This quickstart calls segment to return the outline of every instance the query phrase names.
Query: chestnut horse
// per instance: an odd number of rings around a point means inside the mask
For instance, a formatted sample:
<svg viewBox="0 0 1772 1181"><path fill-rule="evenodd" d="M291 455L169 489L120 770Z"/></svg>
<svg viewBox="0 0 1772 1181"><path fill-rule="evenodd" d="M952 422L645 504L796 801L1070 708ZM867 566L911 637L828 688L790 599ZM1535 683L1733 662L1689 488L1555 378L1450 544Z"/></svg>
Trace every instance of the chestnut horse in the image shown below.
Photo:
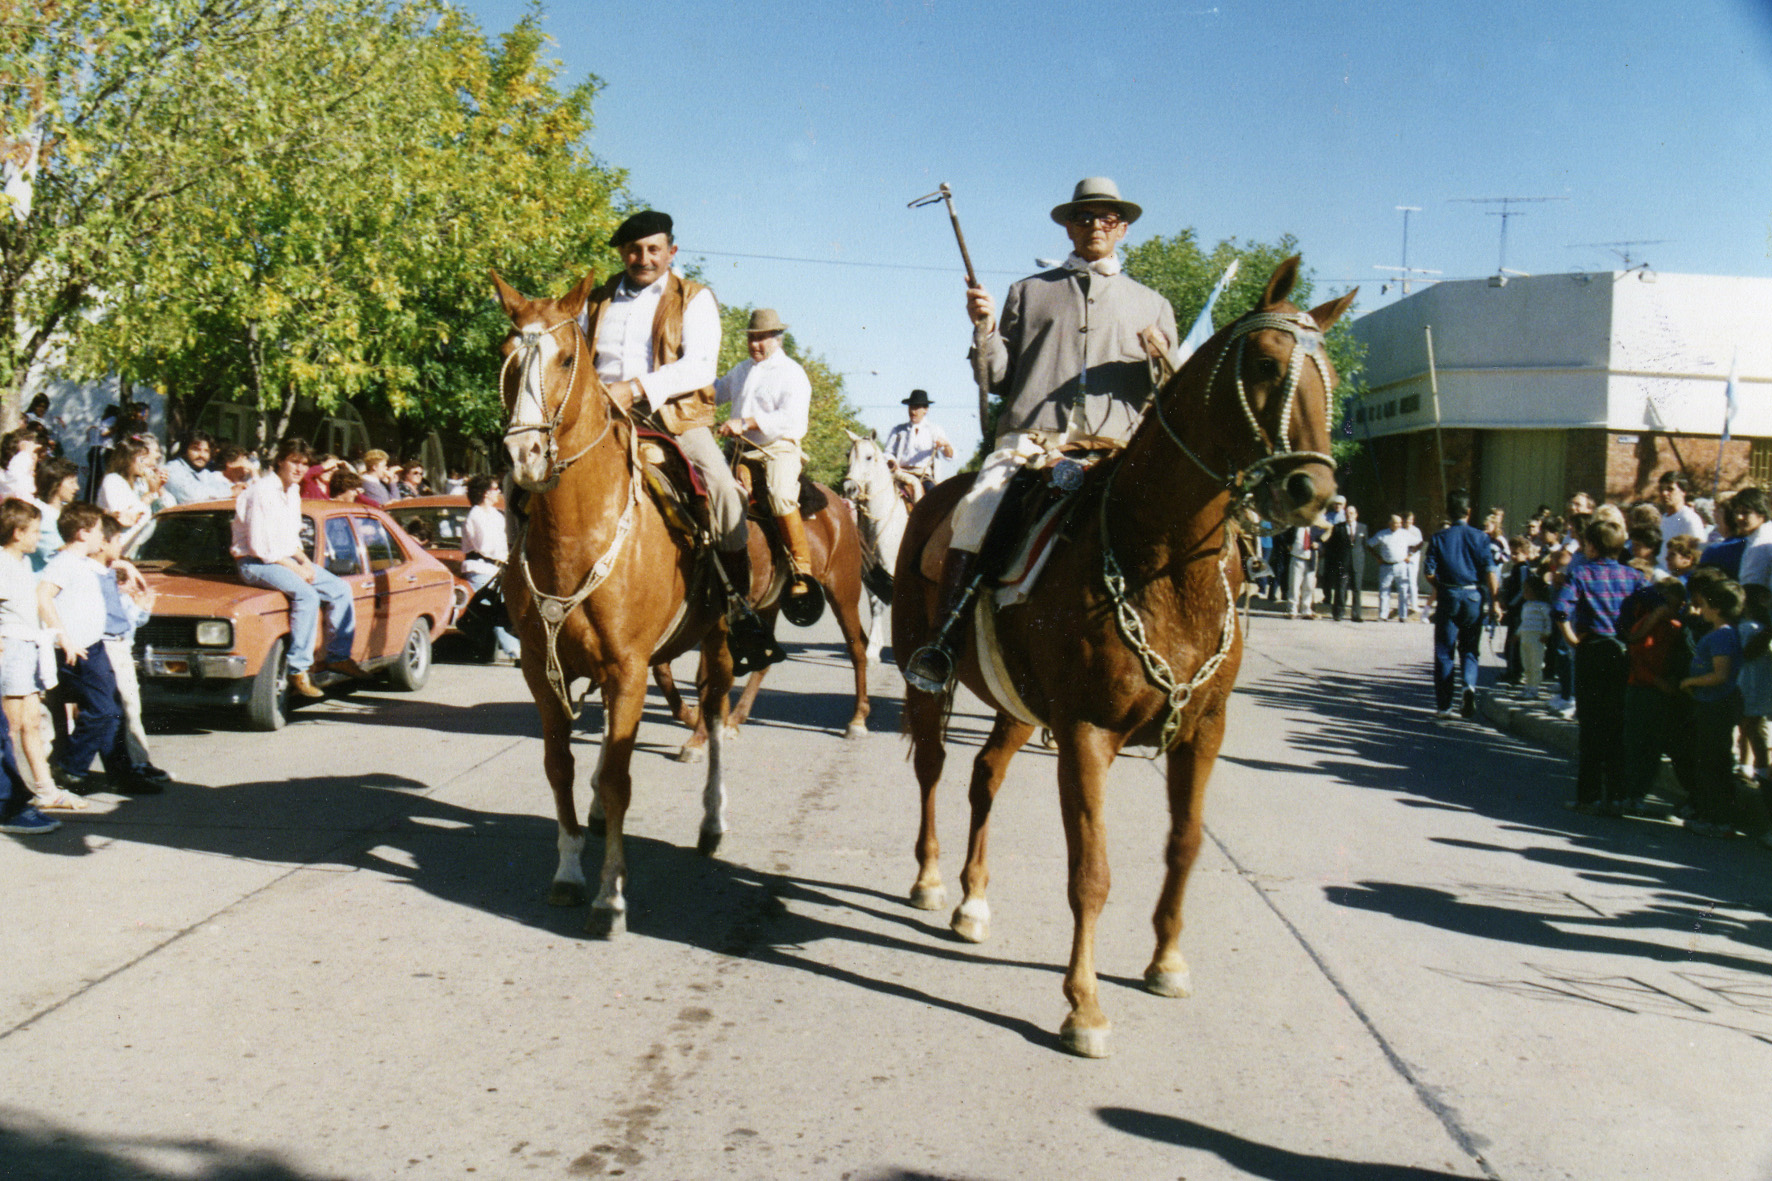
<svg viewBox="0 0 1772 1181"><path fill-rule="evenodd" d="M1259 308L1217 333L1162 389L1126 448L1086 489L1030 597L994 615L1002 695L988 687L975 644L982 607L958 663L958 679L996 711L994 726L971 767L971 837L952 929L969 942L987 938L989 921L986 848L991 805L1011 759L1040 724L1056 736L1059 797L1068 852L1073 943L1063 989L1072 1007L1060 1030L1067 1049L1090 1058L1107 1054L1110 1024L1098 1003L1093 933L1109 889L1103 798L1107 768L1127 745L1155 746L1165 753L1171 822L1164 853L1166 876L1154 913L1156 948L1143 980L1157 995L1186 996L1192 985L1179 945L1184 888L1201 843L1203 791L1220 746L1242 649L1233 600L1243 578L1236 535L1259 515L1277 523L1302 524L1317 518L1335 488L1329 436L1332 373L1321 337L1352 302L1354 292L1305 314L1286 301L1300 264L1295 256L1273 272ZM971 480L962 476L937 487L914 510L897 566L893 615L894 655L901 668L935 631L937 584L922 574L922 553ZM912 904L928 910L944 907L933 795L943 766L946 696L907 688L906 722L923 803Z"/></svg>
<svg viewBox="0 0 1772 1181"><path fill-rule="evenodd" d="M908 511L876 435L862 435L845 430L852 442L842 487L844 493L856 506L863 553L864 584L868 587L870 606L868 656L871 661L879 661L889 629L888 598L877 592L889 589L908 519Z"/></svg>
<svg viewBox="0 0 1772 1181"><path fill-rule="evenodd" d="M826 500L825 507L804 517L814 576L835 616L855 674L854 710L844 732L844 738L861 738L867 734L866 720L870 711L867 690L867 642L860 620L862 549L855 521L835 493L824 485L816 485ZM772 550L760 527L753 520L748 528L752 578L751 599L760 618L773 634L785 585L776 585L782 556ZM667 663L659 663L652 672L674 718L694 731L676 756L680 762L696 762L703 756L708 737L704 711L686 707ZM728 712L724 737L733 739L750 714L768 669L752 672L735 708Z"/></svg>
<svg viewBox="0 0 1772 1181"><path fill-rule="evenodd" d="M574 812L571 685L582 677L601 693L605 724L587 823L606 835L599 888L588 913L586 930L605 937L626 930L624 823L631 796L630 764L645 699L648 667L699 645L702 653L701 700L717 702L720 722L733 678L723 603L716 581L697 573L697 557L674 536L642 484L634 421L599 380L578 318L595 279L589 275L561 300L526 298L492 275L513 330L502 344L501 391L507 417L504 439L515 485L530 495L512 499L514 538L503 584L513 628L521 640L523 675L540 713L546 773L556 801L559 863L548 898L556 906L584 903L583 830ZM708 855L717 848L725 828L719 725L712 728L698 849Z"/></svg>

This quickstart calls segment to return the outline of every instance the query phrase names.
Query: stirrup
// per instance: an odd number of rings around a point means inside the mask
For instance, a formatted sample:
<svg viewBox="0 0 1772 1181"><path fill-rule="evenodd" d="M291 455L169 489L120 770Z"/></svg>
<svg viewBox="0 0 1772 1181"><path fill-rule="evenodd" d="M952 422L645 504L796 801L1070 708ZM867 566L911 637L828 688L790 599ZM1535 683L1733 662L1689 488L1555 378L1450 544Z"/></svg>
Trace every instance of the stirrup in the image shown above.
<svg viewBox="0 0 1772 1181"><path fill-rule="evenodd" d="M907 662L902 674L907 683L920 691L934 695L945 694L954 675L955 661L944 645L945 636L916 650Z"/></svg>
<svg viewBox="0 0 1772 1181"><path fill-rule="evenodd" d="M758 616L745 604L728 616L728 633L727 642L735 677L744 677L787 659L787 653L767 630Z"/></svg>

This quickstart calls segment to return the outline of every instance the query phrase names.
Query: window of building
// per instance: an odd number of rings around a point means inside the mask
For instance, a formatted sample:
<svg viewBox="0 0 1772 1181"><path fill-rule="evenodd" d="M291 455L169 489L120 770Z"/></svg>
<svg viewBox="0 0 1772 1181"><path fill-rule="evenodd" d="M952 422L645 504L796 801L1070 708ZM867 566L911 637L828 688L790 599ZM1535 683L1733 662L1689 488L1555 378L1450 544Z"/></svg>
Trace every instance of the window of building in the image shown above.
<svg viewBox="0 0 1772 1181"><path fill-rule="evenodd" d="M1397 401L1393 400L1386 403L1384 407L1384 417L1388 419L1395 416L1398 409Z"/></svg>
<svg viewBox="0 0 1772 1181"><path fill-rule="evenodd" d="M1405 414L1416 412L1420 409L1421 400L1420 395L1411 395L1400 400L1399 405L1399 412Z"/></svg>
<svg viewBox="0 0 1772 1181"><path fill-rule="evenodd" d="M1751 445L1749 465L1749 476L1752 483L1762 487L1772 487L1772 441L1764 440L1754 440Z"/></svg>

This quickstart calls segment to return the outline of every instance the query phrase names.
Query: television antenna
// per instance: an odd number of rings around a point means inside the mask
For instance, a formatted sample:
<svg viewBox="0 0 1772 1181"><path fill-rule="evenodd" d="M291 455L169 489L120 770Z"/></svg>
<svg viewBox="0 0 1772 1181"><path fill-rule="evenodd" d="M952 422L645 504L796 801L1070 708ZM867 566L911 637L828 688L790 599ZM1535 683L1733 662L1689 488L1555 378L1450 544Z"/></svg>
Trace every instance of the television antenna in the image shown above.
<svg viewBox="0 0 1772 1181"><path fill-rule="evenodd" d="M1497 275L1522 274L1522 272L1509 272L1505 265L1507 237L1507 223L1509 218L1523 215L1527 210L1513 209L1512 205L1568 200L1567 196L1511 196L1507 197L1469 198L1449 199L1454 202L1501 205L1499 210L1489 211L1487 215L1500 217L1501 221Z"/></svg>
<svg viewBox="0 0 1772 1181"><path fill-rule="evenodd" d="M1601 242L1570 244L1565 248L1576 249L1585 249L1589 248L1604 249L1618 256L1622 261L1626 271L1634 270L1638 265L1646 268L1647 263L1639 256L1633 265L1632 248L1653 245L1665 244L1671 240L1631 240L1627 241Z"/></svg>
<svg viewBox="0 0 1772 1181"><path fill-rule="evenodd" d="M1399 280L1388 280L1381 288L1381 294L1386 291L1392 281L1400 282L1402 293L1408 296L1411 276L1419 275L1428 276L1439 276L1442 271L1408 267L1408 241L1409 219L1411 213L1422 211L1421 207L1399 205L1394 207L1398 211L1403 213L1403 229L1401 266L1389 266L1375 265L1374 269L1399 273Z"/></svg>

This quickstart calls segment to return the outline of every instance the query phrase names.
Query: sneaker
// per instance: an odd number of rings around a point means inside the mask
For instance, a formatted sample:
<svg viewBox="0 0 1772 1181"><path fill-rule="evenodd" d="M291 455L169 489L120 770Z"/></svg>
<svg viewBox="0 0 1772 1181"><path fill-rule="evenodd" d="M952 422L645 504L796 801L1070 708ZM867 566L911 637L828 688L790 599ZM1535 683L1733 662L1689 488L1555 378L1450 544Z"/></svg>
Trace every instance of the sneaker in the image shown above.
<svg viewBox="0 0 1772 1181"><path fill-rule="evenodd" d="M174 778L169 772L150 763L133 764L130 770L135 777L163 782L169 782Z"/></svg>
<svg viewBox="0 0 1772 1181"><path fill-rule="evenodd" d="M43 835L54 831L61 826L61 821L44 816L35 806L27 805L11 815L0 819L0 832L18 835Z"/></svg>
<svg viewBox="0 0 1772 1181"><path fill-rule="evenodd" d="M1573 705L1573 701L1560 695L1553 695L1548 699L1547 706L1552 712L1559 712Z"/></svg>
<svg viewBox="0 0 1772 1181"><path fill-rule="evenodd" d="M1460 712L1463 717L1468 718L1475 716L1477 709L1477 701L1473 688L1467 687L1463 691L1460 708Z"/></svg>
<svg viewBox="0 0 1772 1181"><path fill-rule="evenodd" d="M1539 689L1527 689L1521 695L1522 700L1535 702L1542 699L1542 695Z"/></svg>
<svg viewBox="0 0 1772 1181"><path fill-rule="evenodd" d="M1453 709L1447 708L1448 709L1437 710L1432 716L1434 721L1449 721L1457 719L1458 715Z"/></svg>

